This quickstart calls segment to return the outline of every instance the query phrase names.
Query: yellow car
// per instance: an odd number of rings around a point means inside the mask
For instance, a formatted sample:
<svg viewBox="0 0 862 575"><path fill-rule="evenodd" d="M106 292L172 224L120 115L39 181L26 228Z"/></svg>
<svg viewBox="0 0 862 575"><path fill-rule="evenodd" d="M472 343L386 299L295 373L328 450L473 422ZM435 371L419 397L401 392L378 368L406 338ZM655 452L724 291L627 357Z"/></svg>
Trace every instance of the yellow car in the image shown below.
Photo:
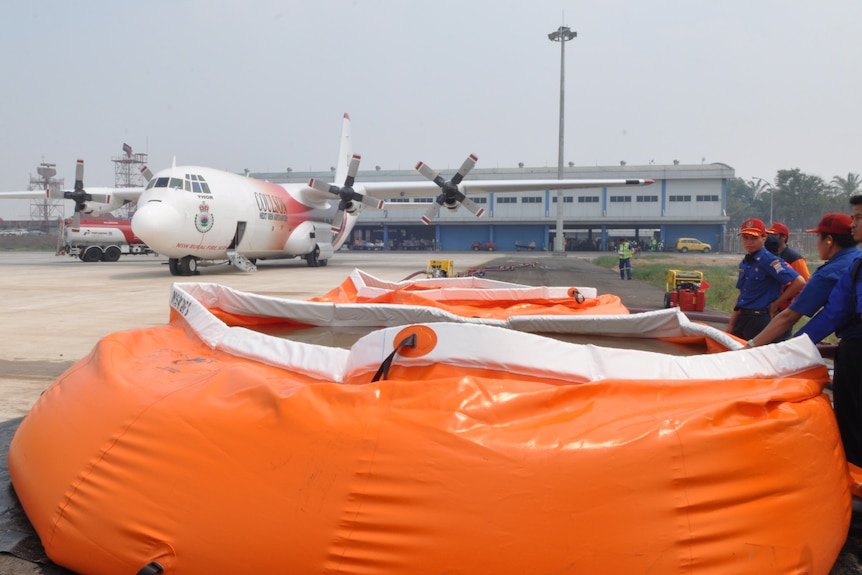
<svg viewBox="0 0 862 575"><path fill-rule="evenodd" d="M700 251L704 253L709 253L711 250L711 245L703 242L695 238L678 238L676 245L676 250L683 253L690 251Z"/></svg>

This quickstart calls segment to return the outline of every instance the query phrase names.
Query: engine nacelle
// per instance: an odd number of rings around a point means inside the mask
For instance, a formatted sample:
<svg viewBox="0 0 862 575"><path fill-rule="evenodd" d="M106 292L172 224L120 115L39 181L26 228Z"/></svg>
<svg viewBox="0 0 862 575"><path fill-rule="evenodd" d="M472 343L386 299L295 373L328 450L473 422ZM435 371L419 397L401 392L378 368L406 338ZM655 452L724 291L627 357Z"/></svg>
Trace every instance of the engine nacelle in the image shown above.
<svg viewBox="0 0 862 575"><path fill-rule="evenodd" d="M306 221L298 225L291 233L284 245L284 250L289 253L294 255L301 256L312 252L317 244L315 228L311 222Z"/></svg>
<svg viewBox="0 0 862 575"><path fill-rule="evenodd" d="M105 203L89 201L84 203L81 212L95 217L103 215L113 211L122 206L122 202L118 203Z"/></svg>
<svg viewBox="0 0 862 575"><path fill-rule="evenodd" d="M454 198L447 198L444 202L443 204L447 209L451 211L455 211L457 210L459 206L459 202Z"/></svg>
<svg viewBox="0 0 862 575"><path fill-rule="evenodd" d="M311 253L318 249L320 259L328 259L335 253L332 244L333 235L330 225L319 222L314 222L306 221L297 226L291 234L285 243L284 250L297 256L303 256Z"/></svg>

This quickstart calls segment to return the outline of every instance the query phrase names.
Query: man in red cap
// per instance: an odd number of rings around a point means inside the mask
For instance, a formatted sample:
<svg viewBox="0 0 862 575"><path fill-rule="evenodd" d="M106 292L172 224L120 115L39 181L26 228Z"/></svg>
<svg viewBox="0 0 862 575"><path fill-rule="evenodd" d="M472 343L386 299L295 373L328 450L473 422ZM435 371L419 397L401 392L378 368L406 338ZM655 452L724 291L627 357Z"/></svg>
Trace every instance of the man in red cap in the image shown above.
<svg viewBox="0 0 862 575"><path fill-rule="evenodd" d="M822 310L794 335L808 335L815 344L834 331L840 339L834 358L833 387L833 402L837 421L847 459L855 465L862 466L862 313L862 281L859 263L862 258L862 252L852 252L854 260L840 277ZM857 243L862 242L862 195L854 195L850 200L852 211L850 232Z"/></svg>
<svg viewBox="0 0 862 575"><path fill-rule="evenodd" d="M838 280L857 258L862 257L862 251L856 248L856 241L851 233L852 218L848 214L834 213L826 213L816 227L804 231L818 234L817 247L819 258L825 262L812 274L799 294L788 307L773 318L767 326L749 342L749 347L770 343L789 330L802 316L813 317L826 305L830 294Z"/></svg>
<svg viewBox="0 0 862 575"><path fill-rule="evenodd" d="M746 340L752 339L768 325L772 316L800 292L805 283L804 279L783 260L766 249L764 245L767 235L765 224L757 218L751 218L743 222L739 235L742 239L743 246L747 254L740 263L738 279L736 284L739 294L728 324L727 332Z"/></svg>
<svg viewBox="0 0 862 575"><path fill-rule="evenodd" d="M771 226L766 230L768 235L766 243L767 249L780 257L802 276L807 282L810 274L805 258L795 250L789 247L787 243L790 234L790 230L785 224L778 222L773 222Z"/></svg>

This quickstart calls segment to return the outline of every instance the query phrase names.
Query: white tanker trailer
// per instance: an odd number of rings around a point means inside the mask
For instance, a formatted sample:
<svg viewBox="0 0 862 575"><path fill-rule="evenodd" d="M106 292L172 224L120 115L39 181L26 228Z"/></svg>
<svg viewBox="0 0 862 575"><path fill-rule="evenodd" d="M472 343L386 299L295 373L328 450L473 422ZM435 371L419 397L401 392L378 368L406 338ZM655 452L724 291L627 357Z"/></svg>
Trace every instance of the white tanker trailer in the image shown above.
<svg viewBox="0 0 862 575"><path fill-rule="evenodd" d="M70 219L65 220L61 231L62 245L58 251L58 255L65 254L78 258L85 262L93 262L100 261L113 262L119 260L121 255L131 255L152 254L156 253L132 232L130 220L120 220L116 219L104 220L83 219L76 223Z"/></svg>

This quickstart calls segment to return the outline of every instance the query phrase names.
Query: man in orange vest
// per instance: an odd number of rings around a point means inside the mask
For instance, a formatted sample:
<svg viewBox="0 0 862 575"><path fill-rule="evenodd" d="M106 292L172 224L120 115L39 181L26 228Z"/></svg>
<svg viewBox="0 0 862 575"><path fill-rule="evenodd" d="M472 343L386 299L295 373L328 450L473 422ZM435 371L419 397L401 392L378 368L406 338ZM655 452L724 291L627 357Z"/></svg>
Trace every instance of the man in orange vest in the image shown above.
<svg viewBox="0 0 862 575"><path fill-rule="evenodd" d="M778 222L773 222L771 226L767 229L768 239L766 243L767 249L776 255L780 257L802 276L807 282L810 277L810 273L805 258L795 250L789 247L787 243L790 234L790 230L785 224Z"/></svg>

